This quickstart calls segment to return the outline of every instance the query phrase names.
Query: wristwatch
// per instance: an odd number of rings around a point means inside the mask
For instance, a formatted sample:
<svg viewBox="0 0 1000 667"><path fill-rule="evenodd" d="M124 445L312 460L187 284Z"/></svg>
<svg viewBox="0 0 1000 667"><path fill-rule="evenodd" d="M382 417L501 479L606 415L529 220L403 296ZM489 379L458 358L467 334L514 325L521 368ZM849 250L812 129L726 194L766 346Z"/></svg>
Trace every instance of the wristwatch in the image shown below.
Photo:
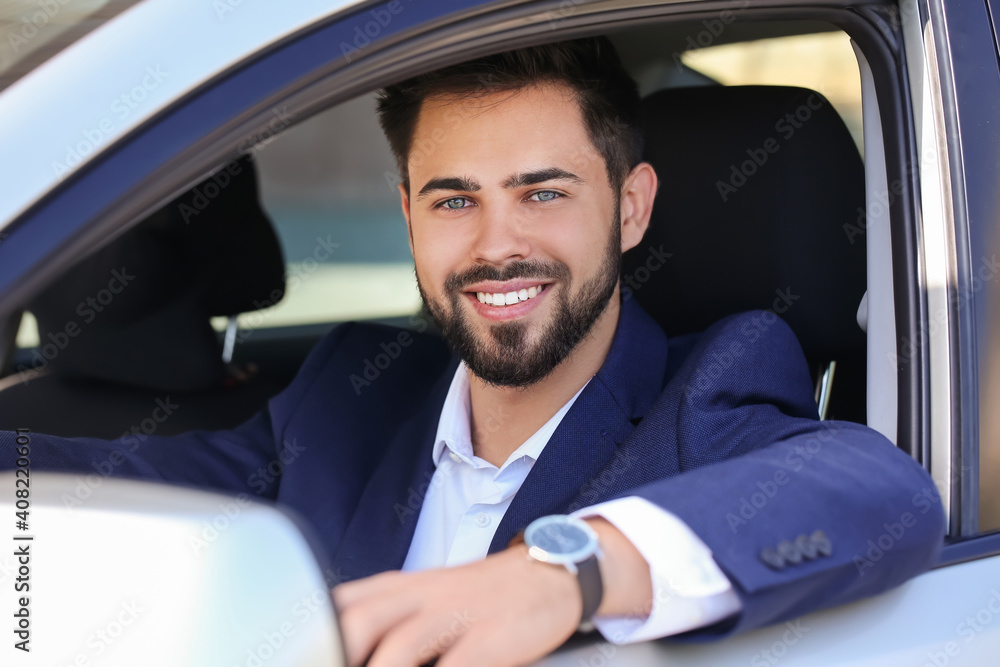
<svg viewBox="0 0 1000 667"><path fill-rule="evenodd" d="M599 607L603 596L603 585L598 561L602 556L596 532L583 520L565 515L549 515L537 519L528 525L526 529L512 540L510 545L524 543L528 548L529 557L540 562L564 566L571 574L576 575L580 588L583 604L581 619L578 630L582 632L591 632L594 628L592 618Z"/></svg>

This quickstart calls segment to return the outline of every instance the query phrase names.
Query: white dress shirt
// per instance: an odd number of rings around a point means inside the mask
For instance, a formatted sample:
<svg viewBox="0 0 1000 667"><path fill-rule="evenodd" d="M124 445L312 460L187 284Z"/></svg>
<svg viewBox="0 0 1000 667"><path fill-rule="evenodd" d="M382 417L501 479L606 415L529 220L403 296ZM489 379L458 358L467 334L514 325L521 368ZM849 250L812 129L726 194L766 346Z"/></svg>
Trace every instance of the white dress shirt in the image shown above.
<svg viewBox="0 0 1000 667"><path fill-rule="evenodd" d="M432 454L436 468L423 501L414 535L402 570L409 571L463 564L486 557L498 524L540 454L583 387L554 416L508 457L500 469L474 454L470 430L471 410L468 371L464 362L459 364L442 408ZM712 558L710 550L691 529L673 514L641 498L632 495L579 510L572 515L583 518L601 516L621 530L650 564L653 593L651 612L625 617L595 617L594 623L605 638L616 643L628 643L662 637L709 625L740 611L740 603L729 582ZM503 415L487 416L480 428L502 428Z"/></svg>

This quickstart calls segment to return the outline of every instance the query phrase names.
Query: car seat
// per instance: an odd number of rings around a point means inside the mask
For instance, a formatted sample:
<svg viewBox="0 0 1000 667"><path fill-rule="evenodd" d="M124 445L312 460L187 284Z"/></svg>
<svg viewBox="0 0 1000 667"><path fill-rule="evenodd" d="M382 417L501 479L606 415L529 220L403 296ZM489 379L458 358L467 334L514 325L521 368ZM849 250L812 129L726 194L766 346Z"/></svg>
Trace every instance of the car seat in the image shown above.
<svg viewBox="0 0 1000 667"><path fill-rule="evenodd" d="M0 394L0 429L21 428L62 436L118 437L135 427L165 436L197 428L224 428L238 425L261 407L282 388L254 375L252 366L226 363L223 343L210 324L211 316L232 316L276 304L284 295L284 260L277 237L259 202L255 169L250 158L240 158L227 165L73 267L26 307L37 319L41 345L22 360Z"/></svg>
<svg viewBox="0 0 1000 667"><path fill-rule="evenodd" d="M671 336L700 332L724 316L752 309L768 309L784 320L797 335L818 384L817 400L826 404L825 416L865 422L865 335L857 323L857 311L866 290L866 251L864 235L849 234L865 211L864 166L851 134L831 104L820 93L802 88L775 86L707 86L661 90L642 100L645 137L644 159L654 166L660 181L649 230L641 243L624 255L623 285Z"/></svg>

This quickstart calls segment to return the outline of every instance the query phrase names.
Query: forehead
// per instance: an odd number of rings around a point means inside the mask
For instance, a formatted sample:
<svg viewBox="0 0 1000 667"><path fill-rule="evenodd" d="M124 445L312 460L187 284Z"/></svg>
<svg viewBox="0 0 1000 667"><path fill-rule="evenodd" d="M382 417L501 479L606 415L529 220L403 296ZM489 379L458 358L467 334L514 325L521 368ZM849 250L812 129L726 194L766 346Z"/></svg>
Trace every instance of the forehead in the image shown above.
<svg viewBox="0 0 1000 667"><path fill-rule="evenodd" d="M422 104L415 128L408 160L410 177L431 176L507 174L519 170L544 167L560 167L577 173L603 169L603 161L588 135L581 109L573 90L564 84L544 83L510 91L462 96L431 96Z"/></svg>

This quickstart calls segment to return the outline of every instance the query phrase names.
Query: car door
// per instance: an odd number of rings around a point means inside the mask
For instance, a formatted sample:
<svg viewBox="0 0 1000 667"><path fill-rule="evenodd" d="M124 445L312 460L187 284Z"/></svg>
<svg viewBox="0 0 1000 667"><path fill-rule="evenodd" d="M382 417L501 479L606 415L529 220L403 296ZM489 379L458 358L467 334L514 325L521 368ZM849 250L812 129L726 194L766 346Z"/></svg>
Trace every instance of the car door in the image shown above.
<svg viewBox="0 0 1000 667"><path fill-rule="evenodd" d="M951 525L941 567L885 595L714 643L651 642L625 647L589 640L549 657L544 664L652 663L786 665L989 664L1000 648L1000 542L985 518L988 480L979 480L980 461L995 460L989 397L997 390L988 369L996 353L988 325L997 292L995 276L977 273L992 254L997 216L997 54L987 9L982 3L918 1L851 8L837 4L658 3L621 1L542 3L420 3L396 0L379 4L289 3L280 11L244 3L206 5L196 17L214 29L201 29L188 12L149 2L105 28L110 37L133 30L132 41L100 55L101 32L71 53L105 72L108 87L88 95L67 78L72 70L63 60L0 101L11 128L0 140L4 154L26 155L18 169L6 166L3 181L13 185L0 213L5 237L0 245L0 315L10 314L72 262L222 165L324 109L411 74L501 48L643 25L681 26L681 40L744 22L822 20L842 28L855 41L861 70L869 202L886 202L869 210L869 311L878 322L869 328L869 422L929 468L946 503ZM122 94L136 106L107 132L101 122ZM111 61L140 51L148 55L129 70ZM887 543L872 535L872 549L857 558L876 561ZM194 47L179 55L167 46L179 34ZM52 137L27 140L38 127L52 127ZM67 105L78 96L88 101L71 114ZM142 23L156 18L159 39ZM145 107L131 92L146 87Z"/></svg>

